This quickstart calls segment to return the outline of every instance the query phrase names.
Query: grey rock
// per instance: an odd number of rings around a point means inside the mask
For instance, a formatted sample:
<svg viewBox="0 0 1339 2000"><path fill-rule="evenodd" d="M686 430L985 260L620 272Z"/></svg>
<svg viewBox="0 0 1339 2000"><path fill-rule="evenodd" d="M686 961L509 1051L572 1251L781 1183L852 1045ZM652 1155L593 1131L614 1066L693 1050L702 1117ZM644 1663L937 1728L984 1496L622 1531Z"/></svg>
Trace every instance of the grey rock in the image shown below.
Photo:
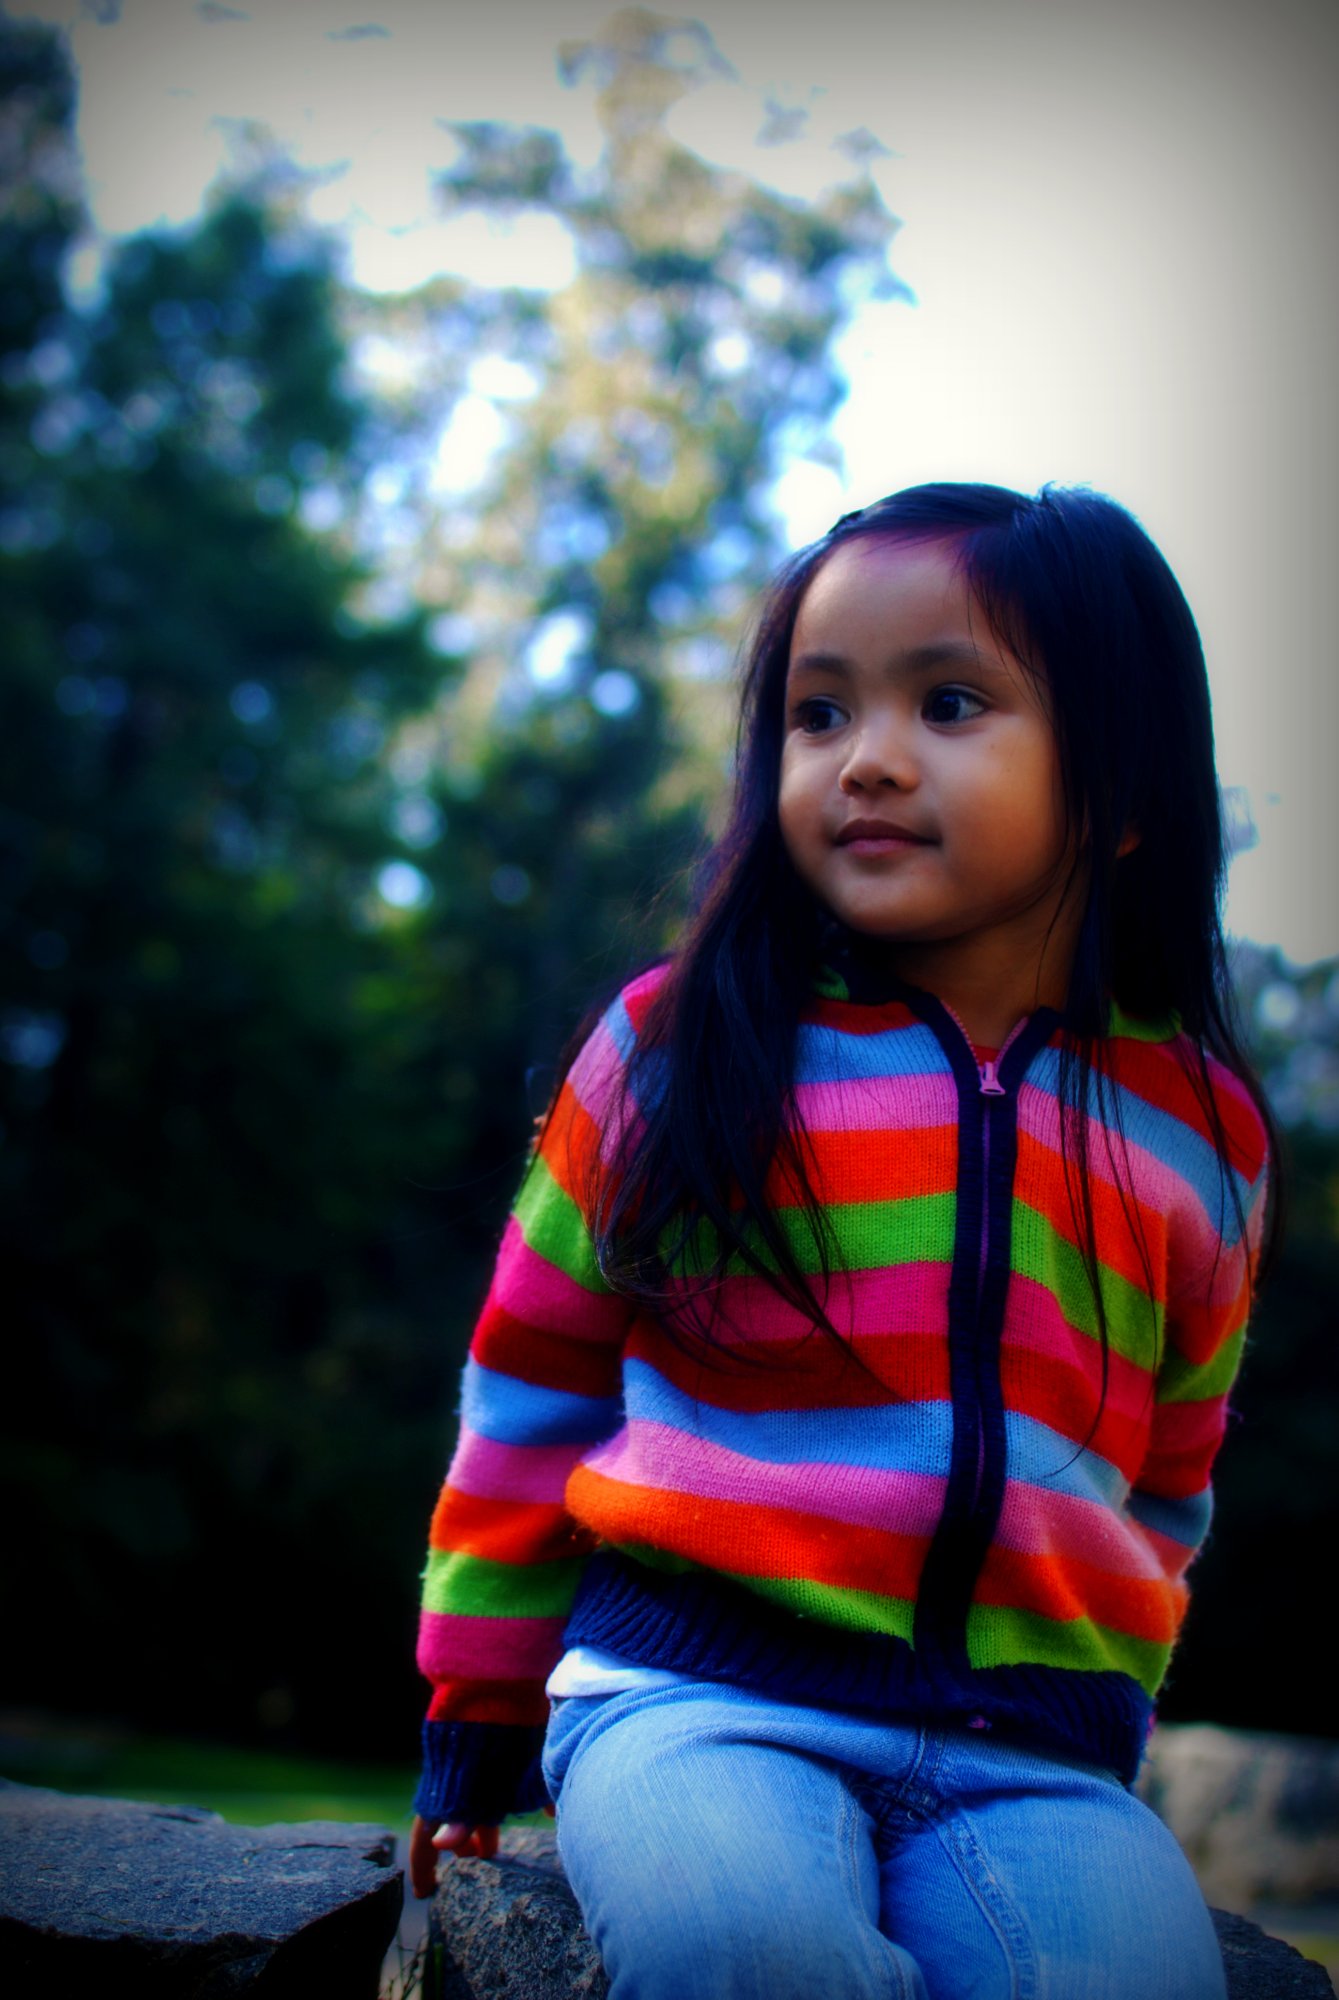
<svg viewBox="0 0 1339 2000"><path fill-rule="evenodd" d="M403 1896L403 1876L394 1866L395 1836L382 1827L322 1822L237 1828L203 1809L74 1796L0 1780L0 1987L11 2000L90 1993L135 1995L135 2000L225 2000L245 1992L263 2000L375 2000L382 1957L395 1931Z"/></svg>
<svg viewBox="0 0 1339 2000"><path fill-rule="evenodd" d="M558 1859L554 1832L544 1829L507 1829L496 1861L460 1860L445 1864L440 1871L441 1884L430 1912L424 2000L574 2000L604 2000L609 1984Z"/></svg>
<svg viewBox="0 0 1339 2000"><path fill-rule="evenodd" d="M607 1982L559 1863L554 1833L541 1829L517 1829L506 1832L496 1861L460 1860L446 1866L430 1914L424 2000L561 2000L605 2000ZM1212 1912L1224 1963L1229 2000L1332 2000L1332 1987L1324 1969L1238 1915Z"/></svg>
<svg viewBox="0 0 1339 2000"><path fill-rule="evenodd" d="M1265 1903L1298 1907L1339 1902L1339 1743L1269 1733L1228 1730L1211 1724L1161 1725L1154 1734L1137 1789L1169 1827L1188 1856L1208 1900L1237 1910Z"/></svg>
<svg viewBox="0 0 1339 2000"><path fill-rule="evenodd" d="M1228 2000L1333 2000L1334 1989L1324 1968L1283 1941L1266 1935L1257 1925L1238 1915L1215 1909L1211 1913L1224 1963Z"/></svg>

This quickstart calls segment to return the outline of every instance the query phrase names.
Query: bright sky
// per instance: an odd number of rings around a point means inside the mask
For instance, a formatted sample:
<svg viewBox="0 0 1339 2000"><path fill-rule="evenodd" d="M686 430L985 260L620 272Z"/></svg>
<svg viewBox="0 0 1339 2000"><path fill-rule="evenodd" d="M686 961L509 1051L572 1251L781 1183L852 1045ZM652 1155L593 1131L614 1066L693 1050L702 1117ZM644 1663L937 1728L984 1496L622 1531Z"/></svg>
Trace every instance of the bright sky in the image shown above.
<svg viewBox="0 0 1339 2000"><path fill-rule="evenodd" d="M839 511L922 477L978 477L1031 489L1048 478L1093 483L1133 508L1168 555L1201 622L1214 683L1220 776L1246 792L1261 841L1233 865L1229 920L1237 932L1280 945L1297 964L1339 953L1339 811L1331 768L1339 738L1331 595L1339 516L1336 368L1339 8L1309 0L879 0L761 8L752 0L706 0L700 12L738 73L680 106L675 132L711 158L748 166L803 197L841 168L830 140L865 125L891 150L878 184L903 223L891 261L918 301L866 308L842 348L852 395L834 425L845 476L796 466L782 496L797 541L821 531ZM483 116L560 126L573 152L589 157L597 141L587 99L557 82L556 43L599 26L611 0L258 0L16 0L10 11L70 24L83 87L81 130L96 219L110 232L188 219L227 154L225 119L263 122L307 164L346 168L318 199L317 213L350 229L354 275L381 289L510 257L532 276L562 280L564 244L541 230L503 244L426 218L427 176L452 156L442 120ZM810 113L810 143L762 153L751 144L764 90Z"/></svg>

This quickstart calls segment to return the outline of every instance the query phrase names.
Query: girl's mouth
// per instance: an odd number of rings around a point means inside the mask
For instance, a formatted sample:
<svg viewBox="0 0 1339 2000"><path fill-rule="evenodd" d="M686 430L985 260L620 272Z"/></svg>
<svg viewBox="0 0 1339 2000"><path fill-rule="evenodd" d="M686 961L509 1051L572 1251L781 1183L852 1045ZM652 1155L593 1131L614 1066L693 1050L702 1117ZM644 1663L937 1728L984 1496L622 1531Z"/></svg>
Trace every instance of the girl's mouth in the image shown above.
<svg viewBox="0 0 1339 2000"><path fill-rule="evenodd" d="M847 823L836 835L835 844L861 853L876 854L902 848L932 844L927 837L895 823L869 819L856 819Z"/></svg>

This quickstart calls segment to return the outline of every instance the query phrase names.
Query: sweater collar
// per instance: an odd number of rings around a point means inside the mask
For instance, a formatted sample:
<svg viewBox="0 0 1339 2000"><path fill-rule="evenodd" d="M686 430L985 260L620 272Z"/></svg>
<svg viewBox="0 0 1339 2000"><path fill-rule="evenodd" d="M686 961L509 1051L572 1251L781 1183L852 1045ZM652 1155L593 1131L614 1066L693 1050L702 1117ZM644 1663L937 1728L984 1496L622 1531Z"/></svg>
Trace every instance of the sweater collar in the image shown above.
<svg viewBox="0 0 1339 2000"><path fill-rule="evenodd" d="M922 1019L937 1020L948 1013L936 996L898 977L876 943L833 923L823 936L821 958L812 984L819 998L867 1006L880 1006L896 1001L905 1004ZM1110 1006L1106 1036L1153 1043L1172 1041L1182 1029L1174 1013L1160 1019L1144 1019L1130 1015L1114 999ZM1040 1008L1031 1020L1046 1020L1050 1032L1063 1023L1063 1015L1051 1008Z"/></svg>

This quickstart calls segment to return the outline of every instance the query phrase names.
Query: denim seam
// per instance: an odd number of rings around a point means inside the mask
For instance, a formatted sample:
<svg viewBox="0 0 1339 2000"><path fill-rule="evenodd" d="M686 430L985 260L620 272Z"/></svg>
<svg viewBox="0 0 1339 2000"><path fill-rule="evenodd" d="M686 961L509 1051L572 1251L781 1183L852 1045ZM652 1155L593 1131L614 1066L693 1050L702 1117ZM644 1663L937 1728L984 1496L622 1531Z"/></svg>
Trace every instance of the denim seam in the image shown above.
<svg viewBox="0 0 1339 2000"><path fill-rule="evenodd" d="M1022 1922L1014 1903L992 1871L965 1814L946 1812L942 1801L931 1818L935 1833L950 1857L966 1889L1000 1943L1010 1978L1010 2000L1034 2000L1038 1990L1038 1968L1026 1925Z"/></svg>

